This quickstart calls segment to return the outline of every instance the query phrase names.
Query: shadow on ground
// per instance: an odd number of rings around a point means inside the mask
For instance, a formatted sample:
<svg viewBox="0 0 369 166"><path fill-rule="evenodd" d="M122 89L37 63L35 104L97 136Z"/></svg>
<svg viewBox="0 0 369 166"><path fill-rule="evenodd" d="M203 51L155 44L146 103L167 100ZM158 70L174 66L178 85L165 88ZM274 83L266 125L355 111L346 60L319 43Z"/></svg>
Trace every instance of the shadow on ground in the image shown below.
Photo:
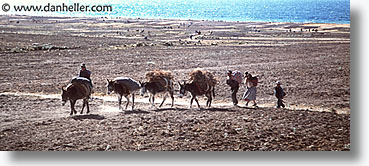
<svg viewBox="0 0 369 166"><path fill-rule="evenodd" d="M173 107L171 108L159 108L155 110L155 112L170 111L184 111L189 109L179 108Z"/></svg>
<svg viewBox="0 0 369 166"><path fill-rule="evenodd" d="M72 119L77 120L83 120L88 119L101 120L105 119L105 117L97 114L89 114L87 115L76 115L71 117Z"/></svg>
<svg viewBox="0 0 369 166"><path fill-rule="evenodd" d="M148 114L151 112L147 111L146 111L139 109L135 110L133 110L121 112L121 114Z"/></svg>

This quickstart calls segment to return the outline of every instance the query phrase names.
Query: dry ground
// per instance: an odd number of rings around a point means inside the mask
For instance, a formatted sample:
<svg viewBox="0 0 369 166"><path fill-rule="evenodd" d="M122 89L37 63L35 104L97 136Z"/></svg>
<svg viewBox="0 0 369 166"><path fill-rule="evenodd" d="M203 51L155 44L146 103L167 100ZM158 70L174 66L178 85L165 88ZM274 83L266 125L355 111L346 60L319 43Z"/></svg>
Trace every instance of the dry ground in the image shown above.
<svg viewBox="0 0 369 166"><path fill-rule="evenodd" d="M0 103L1 141L0 150L350 150L350 29L349 25L245 22L225 22L182 20L149 20L117 18L113 19L99 18L64 18L16 16L0 16ZM92 77L95 89L95 96L104 96L106 78L126 76L143 81L145 73L154 69L161 69L173 72L176 81L187 80L189 72L196 68L202 68L212 71L219 79L215 101L220 104L213 108L189 109L184 105L177 105L173 108L153 109L145 103L138 103L134 111L118 111L116 107L117 103L98 99L91 101L91 114L85 115L69 116L69 105L62 107L59 99L42 97L31 95L14 95L10 93L21 92L25 94L58 94L73 76L77 75L79 65L83 61L93 73ZM245 71L259 75L261 83L258 87L258 103L264 107L255 108L233 107L227 105L230 101L230 89L225 83L227 69ZM273 83L279 79L287 93L286 101L289 109L274 109ZM240 98L245 88L241 87L239 94Z"/></svg>

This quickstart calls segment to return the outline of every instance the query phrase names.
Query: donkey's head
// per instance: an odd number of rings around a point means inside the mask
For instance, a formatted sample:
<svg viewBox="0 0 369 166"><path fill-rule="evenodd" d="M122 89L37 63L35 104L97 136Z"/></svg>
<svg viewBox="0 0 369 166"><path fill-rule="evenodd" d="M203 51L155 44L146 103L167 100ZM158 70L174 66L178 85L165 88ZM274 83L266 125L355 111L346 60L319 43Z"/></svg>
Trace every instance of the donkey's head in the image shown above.
<svg viewBox="0 0 369 166"><path fill-rule="evenodd" d="M186 85L186 81L185 83L184 81L182 85L179 81L178 84L180 88L179 89L179 93L180 93L179 97L182 97L187 95Z"/></svg>
<svg viewBox="0 0 369 166"><path fill-rule="evenodd" d="M149 82L143 82L143 83L139 81L141 90L140 91L140 95L143 96L144 96L144 95L147 91L146 85L147 87L148 83Z"/></svg>
<svg viewBox="0 0 369 166"><path fill-rule="evenodd" d="M62 105L64 106L66 102L69 98L67 90L63 87L62 88L62 95L61 93L62 101Z"/></svg>
<svg viewBox="0 0 369 166"><path fill-rule="evenodd" d="M112 93L114 90L114 81L109 81L111 80L107 79L107 85L106 83L107 93L108 95Z"/></svg>

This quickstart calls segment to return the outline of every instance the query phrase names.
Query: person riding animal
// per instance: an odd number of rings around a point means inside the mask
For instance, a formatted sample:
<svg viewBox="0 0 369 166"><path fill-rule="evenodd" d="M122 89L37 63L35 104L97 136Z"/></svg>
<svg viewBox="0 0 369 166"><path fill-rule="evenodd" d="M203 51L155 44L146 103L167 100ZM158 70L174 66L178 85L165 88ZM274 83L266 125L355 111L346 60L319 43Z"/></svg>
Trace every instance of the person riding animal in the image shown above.
<svg viewBox="0 0 369 166"><path fill-rule="evenodd" d="M91 78L91 71L86 69L86 67L85 63L82 63L80 66L81 68L79 72L79 73L78 77L82 77L88 79L92 90L93 86Z"/></svg>
<svg viewBox="0 0 369 166"><path fill-rule="evenodd" d="M91 77L90 79L91 73L91 71L87 70L85 65L83 62L80 67L81 67L80 71L79 72L79 77L83 77L88 79L88 81L89 79L91 83Z"/></svg>

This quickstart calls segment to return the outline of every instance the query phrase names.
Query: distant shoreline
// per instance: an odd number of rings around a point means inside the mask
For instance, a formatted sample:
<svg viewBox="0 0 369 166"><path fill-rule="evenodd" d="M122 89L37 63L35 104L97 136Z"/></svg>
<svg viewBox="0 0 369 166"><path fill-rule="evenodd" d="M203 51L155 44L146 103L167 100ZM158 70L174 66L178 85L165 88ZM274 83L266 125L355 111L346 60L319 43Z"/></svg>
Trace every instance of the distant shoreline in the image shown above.
<svg viewBox="0 0 369 166"><path fill-rule="evenodd" d="M20 17L27 17L46 18L51 19L49 18L61 19L70 18L79 19L77 18L84 19L94 19L99 18L115 20L116 19L136 20L153 20L172 21L198 21L217 22L226 22L233 23L231 22L240 23L284 23L289 24L287 23L302 24L317 24L342 25L349 25L352 23L341 23L321 22L284 22L264 21L245 21L217 20L197 19L188 19L182 18L184 19L178 18L155 18L135 17L137 18L131 17L121 17L113 16L115 17L99 16L60 16L62 15L54 16L46 16L30 15L26 15L12 14L6 15L0 14L0 16Z"/></svg>

